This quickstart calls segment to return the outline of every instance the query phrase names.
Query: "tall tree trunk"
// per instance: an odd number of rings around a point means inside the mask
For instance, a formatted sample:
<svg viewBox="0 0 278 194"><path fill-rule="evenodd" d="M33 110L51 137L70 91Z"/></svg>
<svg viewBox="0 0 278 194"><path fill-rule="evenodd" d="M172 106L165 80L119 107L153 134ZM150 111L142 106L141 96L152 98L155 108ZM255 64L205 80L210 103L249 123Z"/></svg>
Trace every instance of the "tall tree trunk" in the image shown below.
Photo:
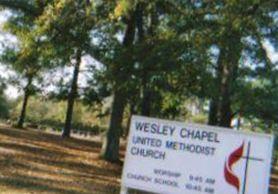
<svg viewBox="0 0 278 194"><path fill-rule="evenodd" d="M236 125L238 131L239 130L241 129L242 121L242 112L240 111L238 115L237 122L237 127Z"/></svg>
<svg viewBox="0 0 278 194"><path fill-rule="evenodd" d="M116 83L114 93L114 97L112 105L110 120L109 126L104 140L102 146L100 157L106 161L115 162L119 161L119 150L121 127L122 123L124 110L126 102L126 94L125 96L126 91ZM133 43L135 36L135 17L134 13L132 14L131 14L130 18L127 18L127 25L124 37L123 46L126 51L126 52L130 52L129 48L133 45ZM132 58L128 58L131 56L130 53L125 53L127 57L126 61L128 63L132 62ZM115 71L115 75L122 77L122 75L120 75L116 72Z"/></svg>
<svg viewBox="0 0 278 194"><path fill-rule="evenodd" d="M21 113L17 123L17 127L19 128L23 128L24 123L26 115L26 113L28 102L30 95L30 86L31 88L33 78L31 76L29 79L28 77L28 82L25 88L24 89L24 95L23 102L21 110Z"/></svg>
<svg viewBox="0 0 278 194"><path fill-rule="evenodd" d="M223 65L225 61L225 53L224 49L220 48L220 51L219 56L217 61L216 70L215 86L216 90L212 90L213 92L212 97L210 101L209 111L209 115L208 124L214 126L219 125L219 119L220 121L219 115L220 117L220 112L219 107L220 109L220 103L221 99L220 92L221 83L223 71Z"/></svg>
<svg viewBox="0 0 278 194"><path fill-rule="evenodd" d="M119 151L120 137L122 126L123 115L125 104L125 98L122 93L121 91L117 91L114 93L114 97L112 105L110 122L109 124L109 128L107 132L106 137L103 142L102 146L101 155L100 153L101 158L111 162L118 162L119 160Z"/></svg>
<svg viewBox="0 0 278 194"><path fill-rule="evenodd" d="M214 126L218 124L218 103L217 99L211 99L209 106L209 112L208 125L210 125Z"/></svg>
<svg viewBox="0 0 278 194"><path fill-rule="evenodd" d="M129 133L130 126L132 117L135 113L135 102L132 101L131 103L130 101L129 114L130 112L127 124L127 127L125 133L125 137L127 137Z"/></svg>
<svg viewBox="0 0 278 194"><path fill-rule="evenodd" d="M220 44L220 50L219 57L217 63L216 76L215 83L217 91L213 91L212 97L210 102L210 106L208 124L211 125L217 125L225 127L231 127L231 123L233 116L231 105L232 105L233 87L233 83L237 77L237 72L242 49L241 40L241 36L239 32L233 30L227 27L230 30L225 33L225 37L222 37Z"/></svg>
<svg viewBox="0 0 278 194"><path fill-rule="evenodd" d="M78 91L77 93L78 87L78 79L80 68L82 53L81 49L78 49L76 55L76 62L74 68L73 77L71 85L71 89L68 96L68 100L67 111L66 116L65 123L62 135L62 137L70 137L71 126L72 124L72 119L74 107L75 98L76 98Z"/></svg>
<svg viewBox="0 0 278 194"><path fill-rule="evenodd" d="M143 85L143 94L141 108L141 115L146 116L150 116L151 114L151 102L152 104L151 97L151 91L147 88L146 84L144 87Z"/></svg>
<svg viewBox="0 0 278 194"><path fill-rule="evenodd" d="M143 66L142 81L142 94L141 111L141 115L146 116L150 116L151 114L152 96L153 90L148 84L149 80L148 67ZM136 22L138 31L139 43L143 43L145 40L145 33L143 25L144 25L143 16L144 9L144 5L141 3L142 4L138 4L138 7L136 17ZM150 37L154 37L155 35L155 27L157 26L158 22L157 13L156 15L156 10L153 10L150 16L150 24L147 30L147 32ZM147 49L152 49L153 44L149 44Z"/></svg>
<svg viewBox="0 0 278 194"><path fill-rule="evenodd" d="M231 101L232 90L231 87L232 78L231 76L233 69L234 68L229 65L238 65L236 64L228 64L227 66L226 64L223 70L223 73L220 90L221 100L220 107L219 112L220 110L220 116L219 125L225 127L230 127L231 125L232 118Z"/></svg>
<svg viewBox="0 0 278 194"><path fill-rule="evenodd" d="M29 95L27 91L25 91L24 94L23 104L22 105L21 112L17 125L18 128L23 128L24 123L26 115L27 104L28 104Z"/></svg>
<svg viewBox="0 0 278 194"><path fill-rule="evenodd" d="M220 115L219 121L219 125L225 127L231 127L231 123L233 116L231 105L232 105L233 87L233 83L236 79L237 78L237 74L242 48L241 41L241 37L239 33L235 32L230 34L230 37L226 37L229 39L228 44L221 52L224 56L225 60L223 62L222 67L222 71L219 91L220 97L220 104L219 111Z"/></svg>

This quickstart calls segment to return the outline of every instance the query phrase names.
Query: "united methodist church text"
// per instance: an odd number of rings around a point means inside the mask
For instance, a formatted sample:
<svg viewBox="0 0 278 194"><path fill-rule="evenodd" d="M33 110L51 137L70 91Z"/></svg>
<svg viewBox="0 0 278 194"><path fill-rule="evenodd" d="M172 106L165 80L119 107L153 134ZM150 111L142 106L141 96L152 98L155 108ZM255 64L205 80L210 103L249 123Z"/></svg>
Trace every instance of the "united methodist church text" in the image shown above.
<svg viewBox="0 0 278 194"><path fill-rule="evenodd" d="M165 160L167 156L165 150L171 150L191 153L194 154L200 154L208 156L213 156L216 151L216 147L212 145L220 143L220 141L217 133L211 131L183 128L178 128L177 126L169 125L147 122L135 122L135 130L138 132L132 138L132 145L129 151L133 155L149 158ZM177 136L183 141L173 141L171 140L173 136ZM150 137L152 133L156 137L154 138ZM186 143L189 138L191 143ZM165 141L165 137L169 137L169 139ZM160 139L159 136L164 136L164 138ZM207 146L208 141L211 146ZM206 146L201 144L206 143Z"/></svg>

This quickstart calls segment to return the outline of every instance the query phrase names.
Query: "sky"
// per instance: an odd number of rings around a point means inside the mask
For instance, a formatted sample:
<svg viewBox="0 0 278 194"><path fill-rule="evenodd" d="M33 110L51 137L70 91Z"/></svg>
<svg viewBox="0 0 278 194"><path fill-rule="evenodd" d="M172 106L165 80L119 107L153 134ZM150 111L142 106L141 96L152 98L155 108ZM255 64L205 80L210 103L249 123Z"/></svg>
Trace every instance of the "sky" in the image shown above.
<svg viewBox="0 0 278 194"><path fill-rule="evenodd" d="M80 74L79 83L81 87L85 87L87 83L86 81L88 78L90 76L86 70L88 66L93 65L97 68L99 68L103 65L90 56L86 56L82 57L81 69ZM3 47L3 43L7 44L16 44L16 38L5 33L2 28L3 24L11 14L9 11L3 10L1 11L0 12L0 52ZM273 63L277 63L278 61L278 51L276 51L268 41L264 41L264 45L267 50L267 52L268 56ZM52 73L49 77L53 79L58 79L66 74L65 80L69 80L72 78L70 77L72 70L73 72L73 67L67 67L65 68L64 68L62 74L60 70ZM16 98L21 95L21 91L17 88L12 85L8 85L8 86L5 92L6 96L10 98ZM15 74L14 72L7 70L3 64L0 64L0 77L8 78L10 76ZM45 90L47 92L54 90L55 90L55 84L54 86L53 84L48 86Z"/></svg>

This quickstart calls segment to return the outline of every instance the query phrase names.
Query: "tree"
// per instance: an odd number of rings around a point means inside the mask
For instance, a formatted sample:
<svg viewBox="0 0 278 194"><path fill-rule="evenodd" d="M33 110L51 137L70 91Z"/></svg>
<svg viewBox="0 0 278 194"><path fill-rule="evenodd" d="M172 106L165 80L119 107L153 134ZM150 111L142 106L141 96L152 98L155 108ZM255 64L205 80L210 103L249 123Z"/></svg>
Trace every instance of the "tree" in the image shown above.
<svg viewBox="0 0 278 194"><path fill-rule="evenodd" d="M220 47L219 63L218 68L222 71L220 75L221 84L219 89L221 98L219 108L220 113L219 117L219 125L222 126L230 127L232 118L238 110L232 110L233 100L234 96L237 92L242 90L235 90L235 84L240 76L239 72L239 68L244 65L240 59L242 59L242 54L251 50L257 54L249 56L251 57L257 66L256 59L268 67L269 63L269 59L267 55L262 55L259 53L266 53L265 48L262 46L264 39L273 38L273 43L277 45L277 39L271 37L277 36L278 31L273 23L275 19L271 13L277 9L277 5L273 4L275 2L261 2L257 2L246 4L238 2L229 4L228 7L243 10L230 21L230 25L227 25L226 29L233 33L230 37L225 39L230 41L222 41L228 44L222 48ZM249 38L255 42L254 47L249 44L245 45L249 41L243 40ZM222 57L224 61L221 63ZM262 57L258 58L259 54Z"/></svg>
<svg viewBox="0 0 278 194"><path fill-rule="evenodd" d="M19 45L14 47L7 46L2 54L1 59L4 63L8 64L10 68L16 72L19 76L12 80L14 84L17 83L22 87L24 94L23 103L21 112L20 116L18 120L17 127L22 128L24 123L28 101L29 97L35 93L36 89L34 83L35 79L38 79L40 74L43 67L43 61L40 57L38 48L39 44L32 35L32 23L29 17L24 15L16 15L13 17L11 17L5 25L5 30L15 35L18 39Z"/></svg>
<svg viewBox="0 0 278 194"><path fill-rule="evenodd" d="M109 72L116 77L113 80L113 100L111 109L111 113L109 125L102 147L101 154L101 158L102 158L108 161L115 162L119 162L119 143L120 139L121 127L123 116L124 109L126 102L126 95L128 95L125 88L122 83L123 80L126 79L127 72L125 66L130 67L132 64L132 48L135 36L135 14L133 9L129 9L126 17L124 18L125 22L125 27L124 36L121 49L118 53L118 58L116 59L116 63L112 64L110 62Z"/></svg>
<svg viewBox="0 0 278 194"><path fill-rule="evenodd" d="M77 95L79 70L81 62L81 58L85 50L88 49L90 40L89 37L89 32L92 27L92 4L88 1L63 1L63 0L54 2L50 0L48 1L44 1L36 0L31 2L25 1L15 1L0 1L0 5L16 10L21 11L33 19L37 27L34 35L40 38L41 44L44 51L49 56L49 51L51 51L52 58L54 58L58 64L62 63L67 64L71 63L75 60L72 83L70 91L68 95L68 107L66 115L65 126L63 132L63 137L70 137L71 121L73 112L74 102ZM58 18L64 18L61 20Z"/></svg>
<svg viewBox="0 0 278 194"><path fill-rule="evenodd" d="M64 64L73 64L74 68L72 78L70 89L68 96L68 107L62 137L70 137L70 134L72 119L74 104L76 98L78 94L78 78L80 69L81 61L82 56L90 49L91 38L90 37L90 31L94 25L93 8L93 4L89 1L85 1L81 0L77 1L72 0L68 1L60 0L62 1L56 1L53 5L47 6L44 12L37 21L39 27L37 31L38 35L44 38L43 42L50 42L52 45L52 49L55 50L56 55L54 57L58 58L58 60L62 60Z"/></svg>
<svg viewBox="0 0 278 194"><path fill-rule="evenodd" d="M235 97L237 93L236 84L242 75L240 74L241 68L246 65L246 61L243 60L243 54L251 50L256 53L263 53L265 49L262 45L265 39L271 39L274 45L277 45L275 38L277 35L277 27L275 27L275 11L277 8L273 1L252 1L248 2L236 1L218 2L208 3L204 1L194 3L195 11L191 12L197 16L203 16L200 25L204 26L202 33L208 38L204 38L204 42L210 43L210 49L213 48L213 52L218 49L218 53L214 67L211 69L213 81L211 86L213 89L205 95L210 97L211 101L210 105L209 124L230 127L232 118L237 114L238 110L233 110L235 102ZM259 65L255 59L258 59L258 55L251 54L250 57L254 62L254 66ZM263 55L266 57L261 58L259 63L267 64L268 59L266 55Z"/></svg>
<svg viewBox="0 0 278 194"><path fill-rule="evenodd" d="M29 97L35 94L38 89L34 84L34 81L40 79L40 75L42 71L42 67L37 54L33 49L34 48L32 42L32 49L30 50L26 47L21 47L19 51L17 51L13 49L9 49L9 48L5 50L2 56L2 61L7 64L9 64L9 67L17 73L17 77L14 77L11 79L12 83L16 84L22 88L24 94L23 97L23 102L21 111L20 116L17 123L17 127L22 128L25 120L27 106ZM26 39L26 35L25 33L25 37ZM29 44L27 43L25 42L25 44Z"/></svg>
<svg viewBox="0 0 278 194"><path fill-rule="evenodd" d="M17 11L8 21L5 25L6 25L5 29L9 32L17 37L19 42L19 47L7 47L2 56L2 61L9 64L11 68L17 72L21 76L12 80L13 83L17 83L22 87L24 95L23 100L22 109L18 120L17 127L22 128L24 123L28 101L29 97L35 94L38 88L34 85L34 81L40 79L40 75L45 68L49 67L49 63L46 63L46 59L40 56L42 50L39 48L41 47L40 42L33 32L35 27L34 22L35 18L39 16L43 12L44 8L50 1L44 1L44 2L37 0L31 2L29 1L19 1L15 0L11 1L1 0L0 3L1 6ZM22 84L22 79L24 80Z"/></svg>
<svg viewBox="0 0 278 194"><path fill-rule="evenodd" d="M185 75L179 72L188 73L189 65L192 60L188 57L190 52L193 48L183 34L174 32L170 23L176 19L174 12L174 8L173 10L165 8L160 1L150 2L144 2L120 1L116 6L115 13L120 19L119 26L123 23L126 27L124 32L120 31L106 30L110 32L123 35L123 45L118 45L117 41L99 41L107 43L107 46L100 46L100 61L107 65L107 76L112 82L112 86L114 93L114 99L111 112L110 124L108 130L107 135L103 144L101 155L104 159L111 161L118 161L119 141L121 131L121 127L125 104L130 103L131 114L137 111L145 115L161 116L158 110L162 105L163 98L170 93L175 93L175 95L179 95L184 92L176 83ZM104 40L109 39L112 35L106 35L109 37ZM170 13L175 16L171 18ZM117 26L117 23L113 25Z"/></svg>

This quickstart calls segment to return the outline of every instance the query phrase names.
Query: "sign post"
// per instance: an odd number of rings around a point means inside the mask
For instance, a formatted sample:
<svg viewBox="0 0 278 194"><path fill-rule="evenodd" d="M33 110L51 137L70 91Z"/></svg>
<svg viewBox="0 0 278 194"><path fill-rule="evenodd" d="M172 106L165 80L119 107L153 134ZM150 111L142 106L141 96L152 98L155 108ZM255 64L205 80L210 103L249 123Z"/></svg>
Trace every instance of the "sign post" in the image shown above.
<svg viewBox="0 0 278 194"><path fill-rule="evenodd" d="M268 192L271 163L271 158L273 143L273 136L253 133L240 132L229 129L204 125L188 124L183 123L137 116L133 116L131 124L125 161L122 177L122 187L121 194L224 194L267 194Z"/></svg>

